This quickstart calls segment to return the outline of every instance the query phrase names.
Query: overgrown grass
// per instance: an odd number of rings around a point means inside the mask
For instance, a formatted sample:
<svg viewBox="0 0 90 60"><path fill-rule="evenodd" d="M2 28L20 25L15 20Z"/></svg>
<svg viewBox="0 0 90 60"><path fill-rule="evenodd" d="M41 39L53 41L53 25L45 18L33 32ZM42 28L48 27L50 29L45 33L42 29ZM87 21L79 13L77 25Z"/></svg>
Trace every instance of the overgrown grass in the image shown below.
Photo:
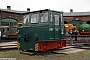
<svg viewBox="0 0 90 60"><path fill-rule="evenodd" d="M90 60L90 50L89 50L82 52L74 53L66 55L67 54L54 54L40 55L34 55L32 56L18 53L21 51L15 50L10 50L12 51L7 51L5 52L1 51L0 54L0 58L16 58L18 60Z"/></svg>

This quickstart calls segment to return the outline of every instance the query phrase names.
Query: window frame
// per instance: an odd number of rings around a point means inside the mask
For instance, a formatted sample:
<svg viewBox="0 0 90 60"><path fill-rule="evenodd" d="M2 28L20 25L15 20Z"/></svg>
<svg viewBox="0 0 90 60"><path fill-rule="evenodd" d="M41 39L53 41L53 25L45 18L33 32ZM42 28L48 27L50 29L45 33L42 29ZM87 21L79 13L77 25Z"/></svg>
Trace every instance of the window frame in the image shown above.
<svg viewBox="0 0 90 60"><path fill-rule="evenodd" d="M43 11L41 14L40 12L40 23L46 23L49 21L49 12L47 11ZM41 21L42 15L41 15L43 12L43 14L47 13L47 18L44 14L44 17L43 22L41 22L42 20ZM48 21L44 20L45 18L45 16L47 20Z"/></svg>

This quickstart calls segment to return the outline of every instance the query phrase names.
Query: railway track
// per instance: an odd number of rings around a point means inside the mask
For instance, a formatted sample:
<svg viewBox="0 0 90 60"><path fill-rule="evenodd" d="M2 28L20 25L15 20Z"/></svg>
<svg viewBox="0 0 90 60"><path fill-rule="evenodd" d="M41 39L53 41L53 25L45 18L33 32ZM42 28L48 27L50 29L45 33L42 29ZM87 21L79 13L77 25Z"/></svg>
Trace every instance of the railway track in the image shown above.
<svg viewBox="0 0 90 60"><path fill-rule="evenodd" d="M61 48L57 50L56 49L44 52L40 52L28 51L21 51L20 49L20 54L32 55L30 56L35 55L45 55L58 54L67 54L74 53L78 52L85 51L90 48L88 47L83 46L85 47L79 47L79 49L77 45L79 44L71 46L70 44L67 44L67 46L63 48ZM4 42L0 43L0 51L4 51L17 50L17 42L16 41L13 41L9 42Z"/></svg>
<svg viewBox="0 0 90 60"><path fill-rule="evenodd" d="M78 49L78 46L74 46L68 45L64 48L62 48L58 50L52 50L44 52L40 52L26 51L20 51L21 54L34 55L41 55L54 54L67 54L74 53L82 51L86 51L85 50L90 48L88 47L81 47L83 48L79 47ZM6 39L5 41L5 39L1 41L0 46L0 51L4 51L17 50L17 39ZM78 43L80 44L81 43L87 43L87 41L85 40L76 40L78 41L74 40L73 41L74 44ZM67 43L71 42L69 41L71 40L67 40ZM77 44L77 45L78 45L79 44Z"/></svg>
<svg viewBox="0 0 90 60"><path fill-rule="evenodd" d="M8 42L1 42L0 45L0 51L6 51L10 50L17 49L17 42L15 41L10 41Z"/></svg>

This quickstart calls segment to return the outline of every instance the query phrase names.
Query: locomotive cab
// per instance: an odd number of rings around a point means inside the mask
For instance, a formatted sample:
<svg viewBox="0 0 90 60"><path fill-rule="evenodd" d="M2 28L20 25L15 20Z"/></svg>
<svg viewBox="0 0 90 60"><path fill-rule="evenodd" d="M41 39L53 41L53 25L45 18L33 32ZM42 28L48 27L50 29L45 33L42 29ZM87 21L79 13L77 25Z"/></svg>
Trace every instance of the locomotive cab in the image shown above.
<svg viewBox="0 0 90 60"><path fill-rule="evenodd" d="M20 46L17 46L20 47L21 50L25 50L40 51L45 51L53 49L58 49L66 46L65 33L64 25L63 16L63 12L55 11L49 9L45 9L45 10L34 11L24 15L26 16L24 17L22 26L18 27L19 32L18 37L19 38L18 41L20 44Z"/></svg>

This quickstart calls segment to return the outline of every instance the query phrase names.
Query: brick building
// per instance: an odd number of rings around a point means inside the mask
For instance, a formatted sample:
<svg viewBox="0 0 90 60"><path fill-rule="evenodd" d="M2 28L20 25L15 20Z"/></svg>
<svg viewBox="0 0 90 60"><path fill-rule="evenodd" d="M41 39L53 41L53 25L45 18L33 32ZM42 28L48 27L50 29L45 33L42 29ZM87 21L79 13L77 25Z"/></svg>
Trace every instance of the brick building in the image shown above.
<svg viewBox="0 0 90 60"><path fill-rule="evenodd" d="M64 21L65 23L68 22L75 20L80 20L90 22L90 12L73 12L73 10L71 11L70 9L70 12L66 12L62 15L64 15Z"/></svg>
<svg viewBox="0 0 90 60"><path fill-rule="evenodd" d="M7 6L7 9L1 9L0 7L0 26L4 23L1 21L7 20L11 20L9 19L13 20L12 19L17 21L18 22L22 21L24 16L24 14L28 13L30 10L28 7L27 11L23 11L11 10L11 6ZM5 22L4 24L6 24Z"/></svg>

